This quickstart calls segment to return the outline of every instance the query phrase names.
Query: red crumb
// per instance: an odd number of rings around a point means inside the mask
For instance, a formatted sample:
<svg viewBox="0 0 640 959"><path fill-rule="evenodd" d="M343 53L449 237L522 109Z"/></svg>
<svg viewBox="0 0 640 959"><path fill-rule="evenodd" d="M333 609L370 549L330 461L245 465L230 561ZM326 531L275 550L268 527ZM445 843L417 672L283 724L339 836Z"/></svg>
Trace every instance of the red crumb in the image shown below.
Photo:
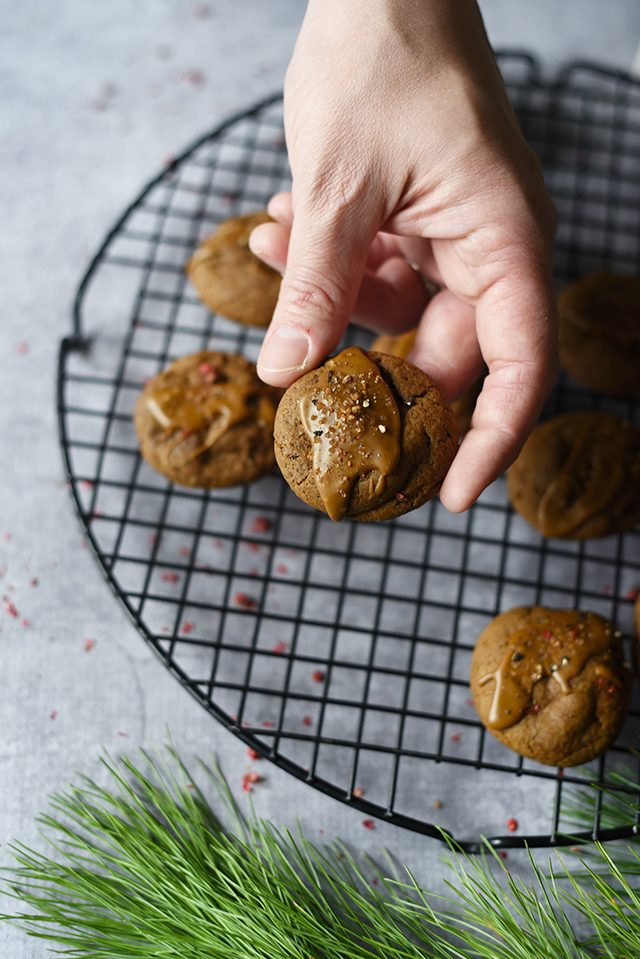
<svg viewBox="0 0 640 959"><path fill-rule="evenodd" d="M204 381L209 385L213 384L220 378L220 373L218 369L207 362L202 362L199 367L199 371Z"/></svg>
<svg viewBox="0 0 640 959"><path fill-rule="evenodd" d="M456 743L460 742L461 738L461 734L460 733L456 733L456 734L451 735L451 741L455 743Z"/></svg>
<svg viewBox="0 0 640 959"><path fill-rule="evenodd" d="M27 628L31 627L31 621L27 618L22 618L21 623L22 627Z"/></svg>
<svg viewBox="0 0 640 959"><path fill-rule="evenodd" d="M549 630L547 629L543 631L543 637L548 640L551 640L553 637L553 633Z"/></svg>
<svg viewBox="0 0 640 959"><path fill-rule="evenodd" d="M243 608L253 610L257 608L258 604L254 598L245 593L240 591L234 595L234 602L239 606Z"/></svg>
<svg viewBox="0 0 640 959"><path fill-rule="evenodd" d="M30 348L28 343L24 341L21 341L16 344L15 348L15 352L19 354L25 354L29 353Z"/></svg>
<svg viewBox="0 0 640 959"><path fill-rule="evenodd" d="M191 621L187 621L182 624L182 633L187 635L191 633L195 628L195 624Z"/></svg>
<svg viewBox="0 0 640 959"><path fill-rule="evenodd" d="M287 652L288 648L287 644L283 641L278 641L271 649L272 652L278 654L283 654Z"/></svg>
<svg viewBox="0 0 640 959"><path fill-rule="evenodd" d="M242 789L246 792L253 792L253 785L263 781L263 777L259 774L255 772L250 772L243 775L242 780Z"/></svg>
<svg viewBox="0 0 640 959"><path fill-rule="evenodd" d="M270 720L263 720L261 725L265 728L273 728L274 726L274 722Z"/></svg>
<svg viewBox="0 0 640 959"><path fill-rule="evenodd" d="M315 682L320 683L324 682L326 674L323 670L315 670L312 674L312 680Z"/></svg>
<svg viewBox="0 0 640 959"><path fill-rule="evenodd" d="M518 820L512 817L507 819L506 824L507 830L510 832L514 832L518 830L519 826Z"/></svg>
<svg viewBox="0 0 640 959"><path fill-rule="evenodd" d="M176 572L167 570L162 572L160 578L164 582L173 583L177 583L179 579L179 576Z"/></svg>
<svg viewBox="0 0 640 959"><path fill-rule="evenodd" d="M124 738L129 738L129 733L122 731L118 730L117 733L118 736Z"/></svg>
<svg viewBox="0 0 640 959"><path fill-rule="evenodd" d="M626 592L624 596L625 600L629 601L634 602L640 597L640 585L636 585L629 588Z"/></svg>
<svg viewBox="0 0 640 959"><path fill-rule="evenodd" d="M50 712L49 717L50 720L54 720L56 719L58 715L58 710L54 709Z"/></svg>
<svg viewBox="0 0 640 959"><path fill-rule="evenodd" d="M364 794L364 789L359 786L355 786L352 792L352 795L356 798L361 798Z"/></svg>
<svg viewBox="0 0 640 959"><path fill-rule="evenodd" d="M508 858L508 853L504 850L500 850L498 854L499 854L500 859L505 860Z"/></svg>
<svg viewBox="0 0 640 959"><path fill-rule="evenodd" d="M281 563L276 566L276 572L281 575L287 574L288 572L288 568L285 564Z"/></svg>
<svg viewBox="0 0 640 959"><path fill-rule="evenodd" d="M247 541L246 546L250 551L255 553L260 550L260 543L253 541Z"/></svg>
<svg viewBox="0 0 640 959"><path fill-rule="evenodd" d="M375 822L371 819L366 819L362 821L362 823L363 827L369 830L374 830L375 828Z"/></svg>
<svg viewBox="0 0 640 959"><path fill-rule="evenodd" d="M84 651L89 652L94 648L96 644L96 640L92 638L86 638L84 642Z"/></svg>
<svg viewBox="0 0 640 959"><path fill-rule="evenodd" d="M15 605L8 597L4 597L4 609L7 614L15 618L19 618L19 612Z"/></svg>
<svg viewBox="0 0 640 959"><path fill-rule="evenodd" d="M256 761L260 760L262 758L260 754L253 748L248 746L247 750L247 754L250 759Z"/></svg>
<svg viewBox="0 0 640 959"><path fill-rule="evenodd" d="M184 80L194 86L203 86L206 82L206 77L202 70L196 68L186 70L183 76Z"/></svg>
<svg viewBox="0 0 640 959"><path fill-rule="evenodd" d="M265 516L259 516L254 518L250 526L250 533L266 533L270 531L272 527L271 521Z"/></svg>
<svg viewBox="0 0 640 959"><path fill-rule="evenodd" d="M88 479L84 479L82 480L81 480L79 485L83 488L87 489L91 489L94 485L92 481Z"/></svg>
<svg viewBox="0 0 640 959"><path fill-rule="evenodd" d="M313 725L313 720L311 716L309 715L305 715L302 719L302 723L305 727L309 727Z"/></svg>

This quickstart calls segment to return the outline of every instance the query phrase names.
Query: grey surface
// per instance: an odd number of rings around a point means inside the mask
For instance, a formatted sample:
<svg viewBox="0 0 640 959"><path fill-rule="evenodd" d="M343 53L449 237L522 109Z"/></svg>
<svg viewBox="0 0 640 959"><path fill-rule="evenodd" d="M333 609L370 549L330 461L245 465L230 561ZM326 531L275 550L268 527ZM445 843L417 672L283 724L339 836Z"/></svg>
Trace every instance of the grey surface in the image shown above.
<svg viewBox="0 0 640 959"><path fill-rule="evenodd" d="M56 435L54 385L57 343L69 327L69 308L80 273L111 220L166 158L221 118L280 86L303 7L297 0L208 2L206 18L195 14L204 5L165 0L49 3L37 0L0 3L0 87L3 93L0 118L0 256L3 302L0 395L0 544L1 590L20 612L17 618L0 609L3 694L0 700L0 836L2 862L7 862L6 842L13 838L35 839L34 817L51 791L67 784L75 771L93 774L101 750L160 744L167 729L186 754L216 752L234 785L248 767L244 746L210 719L171 678L134 631L114 601L84 545L64 484ZM601 57L624 68L632 62L640 35L640 8L633 2L523 3L488 1L483 5L493 42L538 48L552 65L569 56ZM299 815L309 836L339 836L375 853L384 843L432 883L438 881L440 846L381 823L373 833L362 828L362 817L263 763L266 782L254 793L258 812L286 825ZM47 948L4 925L0 927L0 954L5 959L46 956ZM462 773L455 799L462 822L475 785ZM95 648L85 652L85 639L95 639Z"/></svg>

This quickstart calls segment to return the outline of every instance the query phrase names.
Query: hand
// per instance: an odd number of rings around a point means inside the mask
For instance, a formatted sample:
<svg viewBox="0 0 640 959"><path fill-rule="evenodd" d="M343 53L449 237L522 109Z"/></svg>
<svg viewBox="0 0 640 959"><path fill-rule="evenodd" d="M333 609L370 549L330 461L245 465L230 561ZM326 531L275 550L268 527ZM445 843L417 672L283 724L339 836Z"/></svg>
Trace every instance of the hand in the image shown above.
<svg viewBox="0 0 640 959"><path fill-rule="evenodd" d="M518 131L474 0L310 0L285 83L285 126L293 181L292 194L275 196L268 210L280 222L257 227L251 238L252 251L284 272L279 301L257 364L262 379L283 387L317 364L336 346L350 318L386 332L399 332L421 321L412 360L434 378L448 399L457 397L477 376L484 360L489 370L468 432L443 484L439 497L449 510L462 511L512 462L533 425L555 376L556 326L551 277L551 248L555 216L535 158ZM422 280L407 260L441 289L428 301Z"/></svg>

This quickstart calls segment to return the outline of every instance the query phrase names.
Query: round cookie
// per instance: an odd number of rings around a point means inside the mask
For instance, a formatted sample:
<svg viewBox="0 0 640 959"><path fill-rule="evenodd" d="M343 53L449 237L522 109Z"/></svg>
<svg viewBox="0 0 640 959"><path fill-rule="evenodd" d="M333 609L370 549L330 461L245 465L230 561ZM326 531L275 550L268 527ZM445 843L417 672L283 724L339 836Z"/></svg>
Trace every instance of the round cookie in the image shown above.
<svg viewBox="0 0 640 959"><path fill-rule="evenodd" d="M510 609L493 619L478 637L471 664L471 692L479 717L490 733L515 752L544 764L563 767L588 762L602 752L614 741L623 723L630 702L630 675L624 664L620 636L607 621L597 614L572 610L555 610L535 606Z"/></svg>
<svg viewBox="0 0 640 959"><path fill-rule="evenodd" d="M476 380L459 398L450 404L456 421L458 435L461 436L469 430L476 402L482 388L484 375ZM397 335L381 335L376 338L371 347L373 351L384 353L406 359L414 346L417 330L413 329L405 333Z"/></svg>
<svg viewBox="0 0 640 959"><path fill-rule="evenodd" d="M561 293L558 300L559 316L559 348L561 365L574 380L598 392L620 395L634 395L640 393L640 277L610 273L596 273L568 285Z"/></svg>
<svg viewBox="0 0 640 959"><path fill-rule="evenodd" d="M280 274L265 264L249 250L249 237L254 228L264 223L273 222L266 212L255 213L227 220L198 247L188 262L186 270L201 299L212 311L250 326L265 327L269 324L277 302L281 280Z"/></svg>
<svg viewBox="0 0 640 959"><path fill-rule="evenodd" d="M179 359L148 383L137 401L134 419L142 454L151 467L174 482L184 486L206 488L222 487L251 482L271 470L275 466L272 435L276 408L282 391L266 385L259 380L253 363L241 356L206 350Z"/></svg>
<svg viewBox="0 0 640 959"><path fill-rule="evenodd" d="M388 520L419 507L437 492L457 449L454 417L430 378L404 359L351 347L299 379L285 393L277 412L274 433L276 458L283 475L296 495L313 508L325 511L335 521L345 517L368 521Z"/></svg>
<svg viewBox="0 0 640 959"><path fill-rule="evenodd" d="M508 472L507 485L512 505L525 519L545 536L572 539L585 539L627 530L640 520L640 430L610 414L599 412L576 412L559 415L538 426L527 440L519 456Z"/></svg>

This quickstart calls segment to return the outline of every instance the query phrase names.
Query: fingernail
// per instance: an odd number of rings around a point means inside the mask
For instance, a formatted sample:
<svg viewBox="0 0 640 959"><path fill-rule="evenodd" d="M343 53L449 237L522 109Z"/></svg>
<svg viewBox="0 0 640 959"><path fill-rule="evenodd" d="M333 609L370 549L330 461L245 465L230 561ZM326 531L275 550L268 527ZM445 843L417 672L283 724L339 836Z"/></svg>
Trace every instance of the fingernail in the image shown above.
<svg viewBox="0 0 640 959"><path fill-rule="evenodd" d="M293 327L279 327L271 334L263 345L258 364L264 371L276 373L297 371L304 368L310 349L310 342L306 334Z"/></svg>

